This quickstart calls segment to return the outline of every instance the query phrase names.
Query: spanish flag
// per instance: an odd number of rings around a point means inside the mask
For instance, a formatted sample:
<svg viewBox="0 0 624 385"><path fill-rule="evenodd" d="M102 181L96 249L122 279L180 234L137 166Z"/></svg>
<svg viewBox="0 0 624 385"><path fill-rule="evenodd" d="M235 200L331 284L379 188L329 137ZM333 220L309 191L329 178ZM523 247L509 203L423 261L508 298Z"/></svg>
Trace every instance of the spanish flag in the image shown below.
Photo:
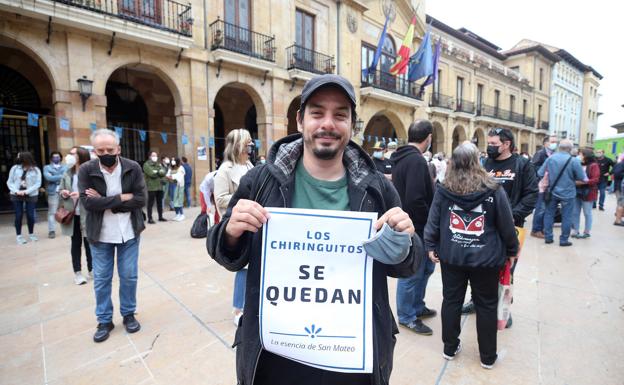
<svg viewBox="0 0 624 385"><path fill-rule="evenodd" d="M409 27L406 35L399 50L398 55L393 65L390 69L390 74L395 75L405 74L407 71L409 61L410 53L410 47L412 44L415 26L418 19L414 16Z"/></svg>

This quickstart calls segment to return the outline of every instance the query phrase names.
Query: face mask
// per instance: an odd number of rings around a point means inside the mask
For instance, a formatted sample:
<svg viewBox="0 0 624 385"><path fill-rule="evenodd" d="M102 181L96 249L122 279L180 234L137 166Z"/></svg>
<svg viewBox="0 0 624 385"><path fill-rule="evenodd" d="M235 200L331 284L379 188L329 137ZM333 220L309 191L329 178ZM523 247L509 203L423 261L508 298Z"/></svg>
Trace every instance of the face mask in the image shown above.
<svg viewBox="0 0 624 385"><path fill-rule="evenodd" d="M381 263L393 265L403 262L409 253L412 243L410 234L395 231L386 224L388 223L384 223L381 230L369 240L363 242L363 246L367 254L369 255Z"/></svg>
<svg viewBox="0 0 624 385"><path fill-rule="evenodd" d="M499 150L499 146L496 146L488 145L487 149L487 153L488 157L492 159L496 159L500 154Z"/></svg>
<svg viewBox="0 0 624 385"><path fill-rule="evenodd" d="M170 164L170 160L167 158L166 157L163 161L164 164L168 165Z"/></svg>
<svg viewBox="0 0 624 385"><path fill-rule="evenodd" d="M248 155L252 155L254 152L254 145L248 145L247 148L247 153Z"/></svg>
<svg viewBox="0 0 624 385"><path fill-rule="evenodd" d="M67 154L65 157L65 163L68 168L72 168L76 163L76 156L75 156L72 154Z"/></svg>
<svg viewBox="0 0 624 385"><path fill-rule="evenodd" d="M265 158L264 160L263 158L261 161L260 159L260 164L265 164L266 162Z"/></svg>
<svg viewBox="0 0 624 385"><path fill-rule="evenodd" d="M158 158L157 156L153 156L150 158L152 162L157 162Z"/></svg>
<svg viewBox="0 0 624 385"><path fill-rule="evenodd" d="M101 164L106 167L111 167L115 165L117 161L117 155L103 154L105 155L99 155L98 157Z"/></svg>
<svg viewBox="0 0 624 385"><path fill-rule="evenodd" d="M553 151L557 149L557 143L550 143L548 146L549 149Z"/></svg>
<svg viewBox="0 0 624 385"><path fill-rule="evenodd" d="M430 157L428 156L424 156L425 159L428 163L430 161Z"/></svg>
<svg viewBox="0 0 624 385"><path fill-rule="evenodd" d="M58 156L53 156L51 160L53 164L59 164L61 160L62 159Z"/></svg>
<svg viewBox="0 0 624 385"><path fill-rule="evenodd" d="M377 159L381 159L383 155L383 152L381 151L374 151L373 156L373 157Z"/></svg>
<svg viewBox="0 0 624 385"><path fill-rule="evenodd" d="M176 161L171 161L171 165L174 166L176 165Z"/></svg>

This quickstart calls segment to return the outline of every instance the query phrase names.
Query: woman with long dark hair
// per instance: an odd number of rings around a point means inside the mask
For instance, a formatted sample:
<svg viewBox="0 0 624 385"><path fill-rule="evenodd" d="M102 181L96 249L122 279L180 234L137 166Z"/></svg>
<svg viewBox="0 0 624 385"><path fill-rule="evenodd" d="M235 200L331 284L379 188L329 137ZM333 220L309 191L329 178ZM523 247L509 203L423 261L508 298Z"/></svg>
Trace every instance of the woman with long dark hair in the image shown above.
<svg viewBox="0 0 624 385"><path fill-rule="evenodd" d="M84 243L85 252L87 261L88 275L92 280L92 258L89 243L85 236L86 232L86 212L79 198L78 179L78 171L81 165L90 160L90 155L87 149L80 147L73 147L65 158L65 162L67 170L60 183L59 188L61 201L59 205L69 211L74 211L74 215L71 221L66 224L61 224L62 233L71 237L71 251L72 263L74 274L74 284L81 285L87 282L86 278L82 275L81 264L81 248Z"/></svg>
<svg viewBox="0 0 624 385"><path fill-rule="evenodd" d="M35 215L35 210L42 181L41 170L37 167L31 152L20 152L17 156L16 163L10 170L7 183L10 193L10 197L15 213L15 221L16 239L18 244L24 244L28 241L21 235L22 221L24 209L26 209L29 238L32 242L39 240L34 233Z"/></svg>
<svg viewBox="0 0 624 385"><path fill-rule="evenodd" d="M579 239L589 238L592 226L592 208L598 197L598 186L600 179L600 167L595 157L594 151L586 148L581 150L579 153L581 164L587 176L587 181L576 181L577 191L575 202L573 218L573 223L574 233L571 237ZM580 223L581 210L583 212L585 220L585 228L581 234Z"/></svg>
<svg viewBox="0 0 624 385"><path fill-rule="evenodd" d="M461 327L461 311L468 283L470 282L477 318L477 334L482 368L491 369L497 358L497 312L499 272L508 259L512 266L518 251L518 242L511 209L506 193L480 165L478 148L473 144L466 141L454 150L443 183L437 187L424 232L424 239L431 260L441 265L443 287L442 320L443 357L450 361L462 350L459 338Z"/></svg>

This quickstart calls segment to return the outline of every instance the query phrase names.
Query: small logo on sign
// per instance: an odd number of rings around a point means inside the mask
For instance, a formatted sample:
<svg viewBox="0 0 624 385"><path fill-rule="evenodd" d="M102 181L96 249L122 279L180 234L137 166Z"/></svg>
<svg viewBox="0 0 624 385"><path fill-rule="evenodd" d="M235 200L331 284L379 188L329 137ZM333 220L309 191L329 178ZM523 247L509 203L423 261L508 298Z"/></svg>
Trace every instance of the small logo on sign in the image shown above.
<svg viewBox="0 0 624 385"><path fill-rule="evenodd" d="M314 324L312 324L310 328L306 327L304 328L307 333L309 337L314 338L319 334L322 329L323 328L318 328L317 330Z"/></svg>

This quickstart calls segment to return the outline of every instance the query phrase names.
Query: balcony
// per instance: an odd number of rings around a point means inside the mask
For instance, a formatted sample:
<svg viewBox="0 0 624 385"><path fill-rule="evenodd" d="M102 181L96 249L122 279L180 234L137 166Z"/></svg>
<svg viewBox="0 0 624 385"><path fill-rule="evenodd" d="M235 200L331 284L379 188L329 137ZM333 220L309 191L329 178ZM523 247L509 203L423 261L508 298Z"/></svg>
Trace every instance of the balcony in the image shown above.
<svg viewBox="0 0 624 385"><path fill-rule="evenodd" d="M191 3L184 4L171 0L0 0L0 4L11 9L15 12L30 17L49 21L52 17L54 23L84 30L101 33L108 35L115 33L116 37L176 50L189 47L193 44L192 35L193 21Z"/></svg>
<svg viewBox="0 0 624 385"><path fill-rule="evenodd" d="M473 114L475 111L475 105L474 103L467 100L462 99L458 99L456 105L455 111L457 112L461 112Z"/></svg>
<svg viewBox="0 0 624 385"><path fill-rule="evenodd" d="M547 121L542 121L539 125L539 129L547 131L549 130L549 122Z"/></svg>
<svg viewBox="0 0 624 385"><path fill-rule="evenodd" d="M452 109L453 99L452 97L438 93L433 93L431 96L430 103L430 107L438 107L448 109Z"/></svg>
<svg viewBox="0 0 624 385"><path fill-rule="evenodd" d="M415 82L409 81L403 76L398 77L386 72L378 71L374 73L369 73L366 77L362 70L362 81L361 88L370 87L383 90L395 94L419 100L422 100L422 94L420 85Z"/></svg>
<svg viewBox="0 0 624 385"><path fill-rule="evenodd" d="M250 30L219 19L210 24L211 40L211 51L222 49L259 59L272 62L275 62L275 38L259 33Z"/></svg>
<svg viewBox="0 0 624 385"><path fill-rule="evenodd" d="M333 57L303 47L298 45L292 45L286 49L287 63L287 70L300 70L312 73L319 74L333 73L335 68L334 59Z"/></svg>
<svg viewBox="0 0 624 385"><path fill-rule="evenodd" d="M525 115L524 119L524 123L526 126L533 127L535 126L535 119L531 117L526 117Z"/></svg>
<svg viewBox="0 0 624 385"><path fill-rule="evenodd" d="M486 105L482 104L477 114L481 116L487 117L505 120L510 120L510 113L508 110L504 110L498 107Z"/></svg>

